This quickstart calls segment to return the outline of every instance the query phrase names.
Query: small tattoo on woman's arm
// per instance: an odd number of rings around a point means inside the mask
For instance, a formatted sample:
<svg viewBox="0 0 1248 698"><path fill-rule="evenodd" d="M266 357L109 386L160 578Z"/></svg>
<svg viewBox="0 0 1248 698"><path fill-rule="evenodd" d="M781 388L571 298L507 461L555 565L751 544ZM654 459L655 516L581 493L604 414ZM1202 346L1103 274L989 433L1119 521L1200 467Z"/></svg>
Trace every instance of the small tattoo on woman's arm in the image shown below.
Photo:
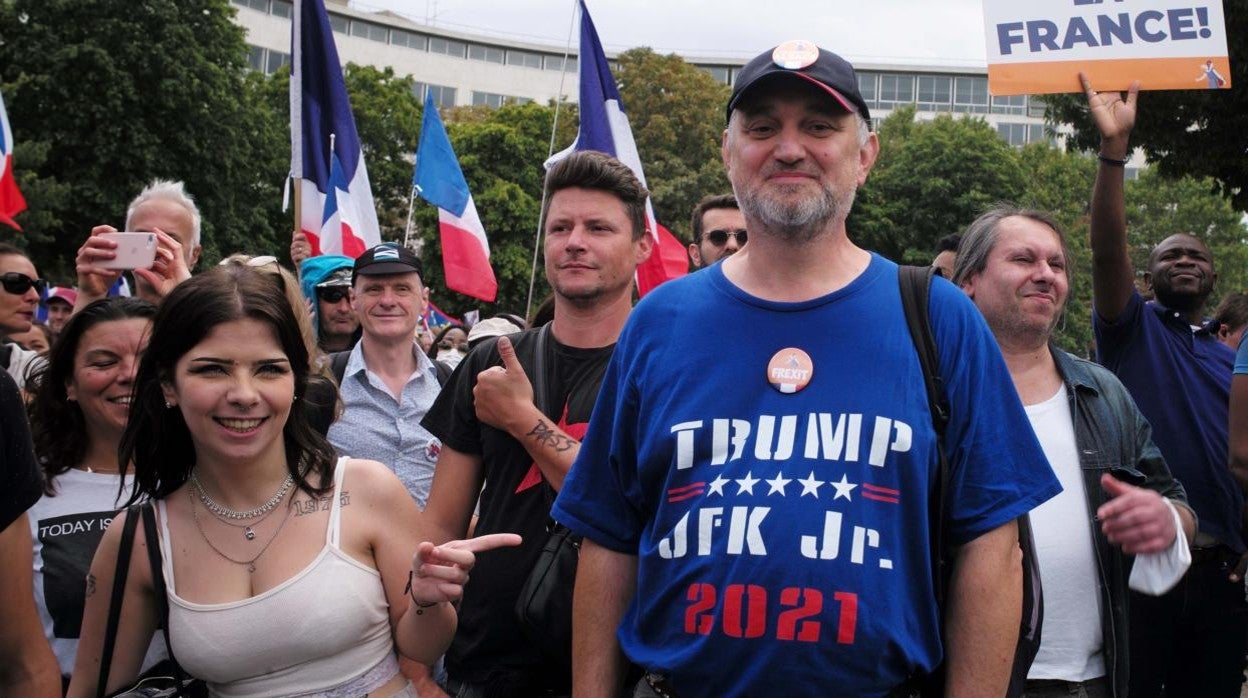
<svg viewBox="0 0 1248 698"><path fill-rule="evenodd" d="M92 574L89 573L86 578L86 587L85 596L88 598L94 594L96 590L96 577Z"/></svg>

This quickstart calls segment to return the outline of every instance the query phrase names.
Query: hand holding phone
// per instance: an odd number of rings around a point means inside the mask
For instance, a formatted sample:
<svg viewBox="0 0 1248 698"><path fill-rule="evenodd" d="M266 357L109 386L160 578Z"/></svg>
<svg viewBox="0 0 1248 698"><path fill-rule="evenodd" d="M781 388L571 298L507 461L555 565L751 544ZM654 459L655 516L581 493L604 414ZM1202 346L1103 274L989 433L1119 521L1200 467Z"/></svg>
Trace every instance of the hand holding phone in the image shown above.
<svg viewBox="0 0 1248 698"><path fill-rule="evenodd" d="M100 233L99 237L113 241L117 244L114 258L109 260L100 260L96 265L102 268L126 270L151 268L154 264L157 247L156 233L146 232L117 232L115 233Z"/></svg>

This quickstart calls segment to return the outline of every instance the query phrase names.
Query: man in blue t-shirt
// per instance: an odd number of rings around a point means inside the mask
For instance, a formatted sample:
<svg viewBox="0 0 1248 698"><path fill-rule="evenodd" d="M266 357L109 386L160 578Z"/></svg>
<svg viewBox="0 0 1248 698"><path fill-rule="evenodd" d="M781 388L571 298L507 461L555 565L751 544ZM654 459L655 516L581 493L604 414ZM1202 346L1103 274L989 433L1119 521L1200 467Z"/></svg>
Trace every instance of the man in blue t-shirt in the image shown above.
<svg viewBox="0 0 1248 698"><path fill-rule="evenodd" d="M1205 242L1184 232L1167 237L1152 250L1143 279L1156 300L1146 303L1137 289L1127 241L1123 165L1129 153L1128 138L1135 122L1137 83L1124 100L1117 92L1097 92L1083 79L1090 109L1101 135L1100 162L1092 199L1090 237L1093 260L1094 327L1100 363L1119 376L1152 426L1155 441L1175 477L1183 484L1199 520L1199 531L1193 543L1192 566L1182 583L1162 597L1133 596L1131 608L1131 696L1182 696L1239 696L1248 645L1248 606L1236 566L1247 549L1240 529L1245 497L1228 469L1228 404L1234 351L1217 339L1218 327L1202 314L1216 280L1214 261Z"/></svg>
<svg viewBox="0 0 1248 698"><path fill-rule="evenodd" d="M635 695L884 695L947 660L947 691L952 695L1003 695L1018 638L1022 589L1016 518L1060 490L1031 431L992 335L968 299L943 279L932 284L931 320L952 415L943 445L950 458L945 536L956 548L944 619L936 606L928 500L937 474L937 445L920 365L903 317L896 265L852 244L844 220L879 151L852 65L808 42L788 42L753 60L739 74L728 106L723 158L750 234L749 245L714 266L657 288L636 307L618 340L585 440L552 514L583 537L574 605L574 696L616 696L623 680L622 654L646 672Z"/></svg>

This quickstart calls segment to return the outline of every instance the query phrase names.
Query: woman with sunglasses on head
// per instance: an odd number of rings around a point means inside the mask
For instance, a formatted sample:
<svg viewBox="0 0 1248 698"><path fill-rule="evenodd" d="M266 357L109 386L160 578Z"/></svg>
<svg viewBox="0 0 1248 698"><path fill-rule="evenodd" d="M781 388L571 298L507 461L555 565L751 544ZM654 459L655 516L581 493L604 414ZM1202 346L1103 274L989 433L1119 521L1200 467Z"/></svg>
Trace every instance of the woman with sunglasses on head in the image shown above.
<svg viewBox="0 0 1248 698"><path fill-rule="evenodd" d="M131 417L121 443L122 458L133 458L137 496L155 500L168 609L168 628L176 660L192 675L206 680L210 693L234 696L340 695L415 696L399 670L394 651L430 664L447 648L456 625L455 601L479 551L520 542L511 534L435 545L423 541L421 514L398 478L382 463L336 457L328 443L308 426L306 415L293 405L306 394L308 354L289 302L270 281L248 266L225 266L192 278L175 288L159 309L137 379ZM117 628L107 691L126 686L137 674L142 651L160 622L143 536L137 534L123 596L126 610ZM107 530L92 566L98 590L88 597L70 696L95 694L122 525Z"/></svg>
<svg viewBox="0 0 1248 698"><path fill-rule="evenodd" d="M288 301L295 316L309 357L309 376L308 391L303 402L303 409L307 410L311 427L324 436L340 412L340 402L337 388L330 375L327 357L321 352L316 340L315 331L297 280L293 274L281 266L274 256L253 256L237 253L221 260L219 266L243 266L252 268L271 279Z"/></svg>
<svg viewBox="0 0 1248 698"><path fill-rule="evenodd" d="M29 258L22 250L8 243L0 243L0 287L3 291L0 295L0 338L7 340L10 334L26 332L31 328L40 298L46 286ZM21 389L25 390L26 380L30 372L42 365L43 360L38 353L7 342L0 347L0 364L10 375Z"/></svg>
<svg viewBox="0 0 1248 698"><path fill-rule="evenodd" d="M130 496L134 479L124 479L128 468L118 461L118 448L128 417L134 379L156 309L151 303L136 298L111 298L94 302L69 319L45 366L31 376L30 422L35 451L44 475L44 496L29 510L34 548L35 598L45 632L66 680L73 669L85 595L96 583L88 573L95 550L107 525ZM166 655L162 644L152 643L140 668L146 670Z"/></svg>

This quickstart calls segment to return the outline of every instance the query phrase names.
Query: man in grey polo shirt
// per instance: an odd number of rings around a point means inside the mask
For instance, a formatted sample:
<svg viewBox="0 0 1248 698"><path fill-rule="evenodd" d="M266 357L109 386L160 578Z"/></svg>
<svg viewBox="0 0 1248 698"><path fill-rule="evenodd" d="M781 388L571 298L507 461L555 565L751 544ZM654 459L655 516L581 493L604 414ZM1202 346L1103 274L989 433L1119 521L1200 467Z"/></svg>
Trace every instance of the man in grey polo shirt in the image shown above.
<svg viewBox="0 0 1248 698"><path fill-rule="evenodd" d="M415 344L415 328L426 307L428 293L422 282L422 267L418 257L397 243L383 243L364 252L355 262L352 272L351 305L362 327L362 338L349 354L340 387L343 414L329 429L328 438L339 454L378 461L391 466L423 510L427 500L441 443L419 424L440 390L435 365Z"/></svg>

